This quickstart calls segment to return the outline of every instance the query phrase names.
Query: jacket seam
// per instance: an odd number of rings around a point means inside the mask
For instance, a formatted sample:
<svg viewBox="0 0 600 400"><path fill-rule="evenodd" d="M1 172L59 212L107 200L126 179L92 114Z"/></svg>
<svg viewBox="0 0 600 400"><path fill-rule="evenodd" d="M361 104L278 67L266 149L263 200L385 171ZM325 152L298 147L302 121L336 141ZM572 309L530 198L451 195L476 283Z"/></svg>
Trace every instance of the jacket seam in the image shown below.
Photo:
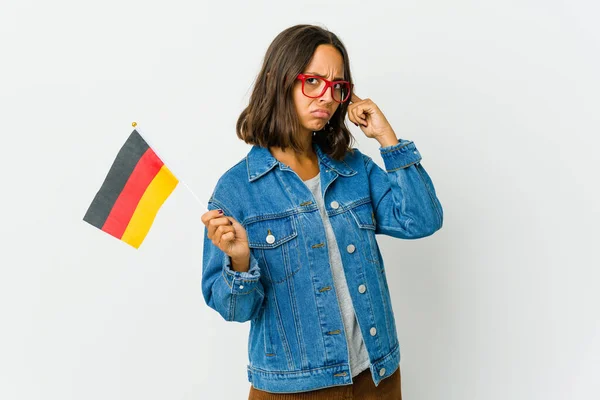
<svg viewBox="0 0 600 400"><path fill-rule="evenodd" d="M440 223L441 225L441 214L434 199L433 193L431 191L428 184L426 182L419 168L416 168L417 171L421 180L427 191L430 198L431 204L432 202L432 207L435 211L437 216Z"/></svg>
<svg viewBox="0 0 600 400"><path fill-rule="evenodd" d="M401 169L404 169L420 162L420 160L418 160L406 165L399 167L387 170L387 172L394 172Z"/></svg>
<svg viewBox="0 0 600 400"><path fill-rule="evenodd" d="M380 150L381 155L386 154L396 151L397 151L413 143L413 141L409 141L402 144L401 143L401 142L393 146L397 146L399 147L394 147L387 150ZM399 145L400 144L402 145Z"/></svg>

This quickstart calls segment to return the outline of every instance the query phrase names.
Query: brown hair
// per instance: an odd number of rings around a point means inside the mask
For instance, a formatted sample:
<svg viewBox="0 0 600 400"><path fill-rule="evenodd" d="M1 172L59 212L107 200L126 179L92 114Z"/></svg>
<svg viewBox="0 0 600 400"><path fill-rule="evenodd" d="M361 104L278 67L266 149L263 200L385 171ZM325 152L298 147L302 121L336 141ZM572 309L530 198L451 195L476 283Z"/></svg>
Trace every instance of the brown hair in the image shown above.
<svg viewBox="0 0 600 400"><path fill-rule="evenodd" d="M301 24L290 27L279 33L270 45L265 55L262 67L256 79L249 103L237 120L236 129L237 136L249 144L254 144L264 147L274 146L283 148L290 147L297 151L301 150L299 139L300 124L293 102L292 91L296 76L308 66L317 47L323 44L332 45L342 54L344 69L344 79L352 83L348 54L341 40L333 33L319 26ZM325 153L337 160L342 160L347 150L351 150L351 146L354 139L344 123L349 101L340 104L325 129L314 133L313 139Z"/></svg>

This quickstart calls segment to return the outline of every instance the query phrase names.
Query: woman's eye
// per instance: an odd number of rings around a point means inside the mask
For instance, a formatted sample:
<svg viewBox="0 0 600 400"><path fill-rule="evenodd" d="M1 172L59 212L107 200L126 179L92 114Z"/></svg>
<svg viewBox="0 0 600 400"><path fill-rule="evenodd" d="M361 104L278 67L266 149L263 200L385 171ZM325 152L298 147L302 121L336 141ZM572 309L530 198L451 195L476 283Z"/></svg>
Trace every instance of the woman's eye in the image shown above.
<svg viewBox="0 0 600 400"><path fill-rule="evenodd" d="M313 85L311 84L316 84L318 81L318 79L316 78L307 78L306 81L306 83Z"/></svg>

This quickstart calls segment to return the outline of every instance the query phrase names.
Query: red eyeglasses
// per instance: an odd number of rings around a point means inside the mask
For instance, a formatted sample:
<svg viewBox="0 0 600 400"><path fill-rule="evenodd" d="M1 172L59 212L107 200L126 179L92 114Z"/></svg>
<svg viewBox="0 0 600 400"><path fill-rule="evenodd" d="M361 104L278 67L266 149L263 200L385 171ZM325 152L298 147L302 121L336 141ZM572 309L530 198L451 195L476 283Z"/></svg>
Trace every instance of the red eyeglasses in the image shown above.
<svg viewBox="0 0 600 400"><path fill-rule="evenodd" d="M331 87L332 98L339 103L343 103L349 99L352 87L348 81L330 81L320 76L300 74L296 78L302 81L302 91L304 95L310 98L318 98L324 95L327 89Z"/></svg>

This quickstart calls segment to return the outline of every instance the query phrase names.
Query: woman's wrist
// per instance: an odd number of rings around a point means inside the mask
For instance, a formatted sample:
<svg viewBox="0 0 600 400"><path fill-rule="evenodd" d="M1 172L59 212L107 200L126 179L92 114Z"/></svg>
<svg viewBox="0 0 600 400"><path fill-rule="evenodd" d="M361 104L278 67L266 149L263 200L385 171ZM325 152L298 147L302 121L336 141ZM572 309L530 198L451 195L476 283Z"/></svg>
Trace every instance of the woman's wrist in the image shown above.
<svg viewBox="0 0 600 400"><path fill-rule="evenodd" d="M392 130L390 133L387 133L381 136L382 137L377 137L376 139L379 143L381 148L392 146L398 144L399 142L396 135Z"/></svg>
<svg viewBox="0 0 600 400"><path fill-rule="evenodd" d="M246 272L249 270L250 260L250 254L246 255L248 256L236 257L230 257L231 262L231 266L233 270L241 272Z"/></svg>

